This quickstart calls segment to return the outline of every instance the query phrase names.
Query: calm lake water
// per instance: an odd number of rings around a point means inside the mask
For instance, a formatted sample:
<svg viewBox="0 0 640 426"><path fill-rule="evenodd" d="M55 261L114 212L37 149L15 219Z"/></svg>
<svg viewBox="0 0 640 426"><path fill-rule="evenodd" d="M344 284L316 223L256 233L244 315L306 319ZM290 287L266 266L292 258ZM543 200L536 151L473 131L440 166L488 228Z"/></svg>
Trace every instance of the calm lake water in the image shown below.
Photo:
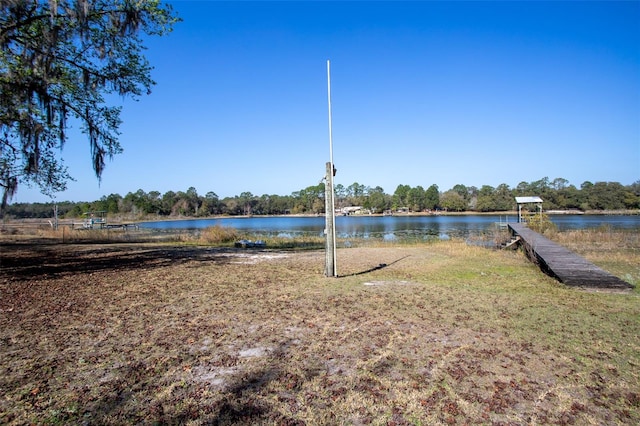
<svg viewBox="0 0 640 426"><path fill-rule="evenodd" d="M499 222L517 222L517 216L493 215L467 215L463 216L336 216L336 232L338 237L347 238L379 238L391 240L398 238L415 237L438 237L444 239L455 237L463 237L492 231ZM154 229L160 231L191 230L195 231L216 225L233 228L255 234L286 237L305 235L323 235L325 224L325 217L243 217L147 222L139 223L141 228ZM550 217L560 230L580 229L607 226L617 229L628 229L640 231L640 216L558 215Z"/></svg>

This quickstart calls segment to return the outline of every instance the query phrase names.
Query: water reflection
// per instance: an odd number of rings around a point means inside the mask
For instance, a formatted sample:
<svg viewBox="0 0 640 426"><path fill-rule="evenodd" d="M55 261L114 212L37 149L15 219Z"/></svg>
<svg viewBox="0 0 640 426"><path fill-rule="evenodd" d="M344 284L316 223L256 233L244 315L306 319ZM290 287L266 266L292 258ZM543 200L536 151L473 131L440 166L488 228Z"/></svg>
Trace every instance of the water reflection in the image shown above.
<svg viewBox="0 0 640 426"><path fill-rule="evenodd" d="M343 239L351 238L380 239L386 241L395 241L399 239L432 239L467 238L471 235L475 235L493 232L496 228L498 223L517 222L516 216L494 215L454 216L341 216L336 218L336 235ZM161 230L197 230L217 225L257 234L287 238L307 235L324 236L325 218L321 216L313 217L286 217L275 217L223 218L171 221L147 222L140 223L140 227ZM640 216L601 216L568 215L564 216L551 216L551 220L562 230L589 228L607 226L616 229L640 229Z"/></svg>
<svg viewBox="0 0 640 426"><path fill-rule="evenodd" d="M483 232L493 229L500 218L493 216L396 216L390 217L357 216L353 217L341 217L336 221L337 235L342 238L354 237L365 238L375 238L390 241L409 238L414 239L435 238L446 239L454 237L463 237L473 232Z"/></svg>

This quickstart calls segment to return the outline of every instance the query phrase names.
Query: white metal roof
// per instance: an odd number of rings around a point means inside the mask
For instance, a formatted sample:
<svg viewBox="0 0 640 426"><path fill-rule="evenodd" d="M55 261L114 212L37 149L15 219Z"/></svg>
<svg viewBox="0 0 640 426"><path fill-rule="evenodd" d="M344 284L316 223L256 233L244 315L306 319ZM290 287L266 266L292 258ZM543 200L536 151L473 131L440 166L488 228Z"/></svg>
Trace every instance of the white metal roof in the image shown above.
<svg viewBox="0 0 640 426"><path fill-rule="evenodd" d="M515 197L517 204L532 203L542 203L543 201L540 197L536 196L526 196L522 197Z"/></svg>

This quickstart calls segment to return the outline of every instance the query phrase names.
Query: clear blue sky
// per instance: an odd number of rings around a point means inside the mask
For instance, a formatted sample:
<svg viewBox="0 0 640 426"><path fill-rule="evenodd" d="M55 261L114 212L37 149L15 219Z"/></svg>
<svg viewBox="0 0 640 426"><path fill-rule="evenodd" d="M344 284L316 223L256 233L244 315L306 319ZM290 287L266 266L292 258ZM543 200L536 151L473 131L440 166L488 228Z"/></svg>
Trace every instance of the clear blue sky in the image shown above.
<svg viewBox="0 0 640 426"><path fill-rule="evenodd" d="M252 2L172 1L175 10L183 20L167 37L149 39L147 53L157 85L150 96L124 104L121 141L125 152L108 162L100 185L92 173L88 143L74 134L61 154L75 179L56 200L92 201L110 193L185 191L193 185L201 196L212 190L221 198L242 193L286 195L320 182L329 158L326 61L331 60L334 160L338 171L335 182L347 186L355 182L393 193L399 184L428 187L435 183L443 192L458 183L473 186L506 184L514 188L519 182L561 177L578 187L585 181L615 181L627 185L640 179L640 2L478 2ZM36 190L22 186L13 202L50 201Z"/></svg>

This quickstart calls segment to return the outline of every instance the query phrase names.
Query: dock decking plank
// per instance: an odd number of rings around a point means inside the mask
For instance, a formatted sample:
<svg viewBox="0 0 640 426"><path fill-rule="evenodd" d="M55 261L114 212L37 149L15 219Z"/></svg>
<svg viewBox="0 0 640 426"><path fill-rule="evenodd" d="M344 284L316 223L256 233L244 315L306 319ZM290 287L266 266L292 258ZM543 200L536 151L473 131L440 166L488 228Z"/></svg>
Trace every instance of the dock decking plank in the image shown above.
<svg viewBox="0 0 640 426"><path fill-rule="evenodd" d="M536 258L542 270L567 285L576 286L621 289L628 289L634 286L611 274L578 255L532 230L521 223L509 223L510 230L520 237L524 245Z"/></svg>

